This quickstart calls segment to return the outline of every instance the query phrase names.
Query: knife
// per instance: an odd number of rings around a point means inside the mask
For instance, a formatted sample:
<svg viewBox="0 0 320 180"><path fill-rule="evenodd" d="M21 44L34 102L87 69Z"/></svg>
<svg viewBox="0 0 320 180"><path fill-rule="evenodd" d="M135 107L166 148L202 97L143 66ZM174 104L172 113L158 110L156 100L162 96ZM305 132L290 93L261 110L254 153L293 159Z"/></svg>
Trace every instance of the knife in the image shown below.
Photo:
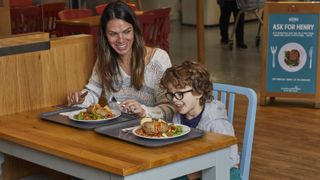
<svg viewBox="0 0 320 180"><path fill-rule="evenodd" d="M133 130L134 129L138 127L141 127L139 126L132 126L134 127L130 127L121 129L122 132L128 132Z"/></svg>

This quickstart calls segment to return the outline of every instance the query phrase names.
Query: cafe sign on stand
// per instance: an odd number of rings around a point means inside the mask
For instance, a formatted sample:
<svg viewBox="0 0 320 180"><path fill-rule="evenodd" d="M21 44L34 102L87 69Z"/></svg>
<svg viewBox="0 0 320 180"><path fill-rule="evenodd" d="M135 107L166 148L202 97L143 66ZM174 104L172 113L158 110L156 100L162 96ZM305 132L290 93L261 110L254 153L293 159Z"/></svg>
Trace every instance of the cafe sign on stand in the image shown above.
<svg viewBox="0 0 320 180"><path fill-rule="evenodd" d="M318 63L319 23L319 11L315 12L310 11L302 12L298 10L310 6L305 6L304 4L310 5L310 2L304 3L280 3L266 3L264 22L264 36L264 42L267 42L263 46L262 81L261 96L260 100L262 105L264 105L267 97L275 98L276 97L286 97L311 98L315 100L317 107L317 100L319 92ZM280 6L280 8L272 8L274 6ZM319 7L320 3L314 3ZM276 11L272 13L271 9Z"/></svg>

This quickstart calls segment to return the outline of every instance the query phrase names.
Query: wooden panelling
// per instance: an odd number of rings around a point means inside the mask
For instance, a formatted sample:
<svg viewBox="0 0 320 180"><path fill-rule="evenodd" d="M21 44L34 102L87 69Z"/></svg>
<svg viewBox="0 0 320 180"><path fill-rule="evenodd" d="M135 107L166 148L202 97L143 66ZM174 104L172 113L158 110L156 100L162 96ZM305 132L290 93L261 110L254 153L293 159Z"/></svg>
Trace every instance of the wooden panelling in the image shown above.
<svg viewBox="0 0 320 180"><path fill-rule="evenodd" d="M24 53L50 49L50 44L49 33L37 32L34 33L22 34L6 36L4 36L0 38L0 56L4 56L9 55Z"/></svg>
<svg viewBox="0 0 320 180"><path fill-rule="evenodd" d="M94 52L92 42L92 36L88 35L76 35L51 40L51 49L49 50L0 57L0 87L1 92L0 95L0 115L3 115L46 107L50 106L59 105L66 103L66 95L74 91L82 89L88 80L91 72L94 61Z"/></svg>
<svg viewBox="0 0 320 180"><path fill-rule="evenodd" d="M0 32L0 36L7 35L11 34L11 30L10 15L9 0L2 0L2 4L0 4L4 6L0 6L0 26L1 24Z"/></svg>
<svg viewBox="0 0 320 180"><path fill-rule="evenodd" d="M9 35L0 37L0 49L6 47L13 47L15 46L29 44L37 42L49 41L49 33L37 32L33 32L35 33L29 33L13 35Z"/></svg>

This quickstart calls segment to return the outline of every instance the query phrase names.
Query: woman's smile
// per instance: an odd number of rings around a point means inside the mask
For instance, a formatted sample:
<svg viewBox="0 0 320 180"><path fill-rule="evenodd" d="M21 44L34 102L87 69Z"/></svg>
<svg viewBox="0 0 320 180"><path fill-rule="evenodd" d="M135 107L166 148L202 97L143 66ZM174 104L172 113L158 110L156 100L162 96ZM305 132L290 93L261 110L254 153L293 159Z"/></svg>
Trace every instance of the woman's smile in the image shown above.
<svg viewBox="0 0 320 180"><path fill-rule="evenodd" d="M133 41L134 41L134 37L133 28L131 24L123 20L119 19L113 19L108 22L106 26L106 33L108 41L112 48L120 55L126 55L129 53L131 53Z"/></svg>

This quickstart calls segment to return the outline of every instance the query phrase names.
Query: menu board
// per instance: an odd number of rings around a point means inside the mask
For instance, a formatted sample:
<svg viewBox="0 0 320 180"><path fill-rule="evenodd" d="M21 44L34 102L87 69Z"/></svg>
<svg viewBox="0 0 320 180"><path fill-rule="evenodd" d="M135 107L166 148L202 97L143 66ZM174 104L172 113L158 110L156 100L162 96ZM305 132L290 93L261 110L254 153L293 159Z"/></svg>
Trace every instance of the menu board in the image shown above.
<svg viewBox="0 0 320 180"><path fill-rule="evenodd" d="M268 39L266 56L267 54L266 65L266 92L287 93L295 93L316 94L316 88L317 62L318 56L317 52L318 46L318 30L319 14L287 14L275 13L273 14L269 14L268 25L268 34L267 32Z"/></svg>

